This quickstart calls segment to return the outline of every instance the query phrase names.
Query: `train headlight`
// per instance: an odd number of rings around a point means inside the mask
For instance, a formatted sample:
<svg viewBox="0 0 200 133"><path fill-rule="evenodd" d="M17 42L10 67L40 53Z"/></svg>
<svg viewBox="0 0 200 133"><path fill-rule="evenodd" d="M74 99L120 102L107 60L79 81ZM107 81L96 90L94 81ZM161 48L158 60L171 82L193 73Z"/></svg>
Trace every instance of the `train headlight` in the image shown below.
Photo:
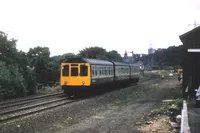
<svg viewBox="0 0 200 133"><path fill-rule="evenodd" d="M65 81L64 84L67 85L67 81Z"/></svg>
<svg viewBox="0 0 200 133"><path fill-rule="evenodd" d="M86 83L83 81L82 84L83 85Z"/></svg>

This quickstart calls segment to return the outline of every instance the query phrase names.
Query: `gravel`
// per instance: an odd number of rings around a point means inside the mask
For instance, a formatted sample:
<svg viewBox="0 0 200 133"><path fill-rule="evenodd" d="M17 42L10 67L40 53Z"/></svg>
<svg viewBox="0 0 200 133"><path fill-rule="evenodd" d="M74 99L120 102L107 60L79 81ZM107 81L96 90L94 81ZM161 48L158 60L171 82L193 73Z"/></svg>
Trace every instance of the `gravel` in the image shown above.
<svg viewBox="0 0 200 133"><path fill-rule="evenodd" d="M11 132L29 133L36 132L48 133L55 132L86 133L92 133L99 132L97 133L110 132L121 133L136 132L140 132L137 128L135 123L142 118L143 115L147 113L151 110L159 106L161 100L168 98L168 95L170 98L170 91L173 91L174 86L174 79L162 80L157 78L153 80L144 80L140 82L136 85L121 89L116 90L112 92L108 92L104 94L96 96L90 98L86 98L83 100L55 108L54 109L39 113L20 119L14 122L0 125L0 132L4 133Z"/></svg>

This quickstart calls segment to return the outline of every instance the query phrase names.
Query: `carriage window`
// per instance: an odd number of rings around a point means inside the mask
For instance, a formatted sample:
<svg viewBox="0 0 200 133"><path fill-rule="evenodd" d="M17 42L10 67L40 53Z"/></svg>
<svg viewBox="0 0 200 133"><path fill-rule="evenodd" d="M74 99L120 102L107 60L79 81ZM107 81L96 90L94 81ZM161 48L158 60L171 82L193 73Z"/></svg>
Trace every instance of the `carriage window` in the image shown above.
<svg viewBox="0 0 200 133"><path fill-rule="evenodd" d="M95 70L95 76L97 76L97 70Z"/></svg>
<svg viewBox="0 0 200 133"><path fill-rule="evenodd" d="M102 67L103 73L102 71L102 75L105 75L105 67Z"/></svg>
<svg viewBox="0 0 200 133"><path fill-rule="evenodd" d="M113 74L113 70L111 66L111 73L110 71L111 75Z"/></svg>
<svg viewBox="0 0 200 133"><path fill-rule="evenodd" d="M92 76L95 76L95 70L92 70Z"/></svg>
<svg viewBox="0 0 200 133"><path fill-rule="evenodd" d="M71 76L78 76L78 68L76 67L72 67L71 70Z"/></svg>
<svg viewBox="0 0 200 133"><path fill-rule="evenodd" d="M84 65L80 65L80 76L88 76L88 66Z"/></svg>
<svg viewBox="0 0 200 133"><path fill-rule="evenodd" d="M105 67L105 75L107 75L107 67Z"/></svg>
<svg viewBox="0 0 200 133"><path fill-rule="evenodd" d="M64 65L62 68L62 76L69 76L69 65Z"/></svg>
<svg viewBox="0 0 200 133"><path fill-rule="evenodd" d="M101 77L101 67L99 67L99 74Z"/></svg>
<svg viewBox="0 0 200 133"><path fill-rule="evenodd" d="M95 76L95 67L93 66L91 66L92 70L91 68L92 74L92 76Z"/></svg>

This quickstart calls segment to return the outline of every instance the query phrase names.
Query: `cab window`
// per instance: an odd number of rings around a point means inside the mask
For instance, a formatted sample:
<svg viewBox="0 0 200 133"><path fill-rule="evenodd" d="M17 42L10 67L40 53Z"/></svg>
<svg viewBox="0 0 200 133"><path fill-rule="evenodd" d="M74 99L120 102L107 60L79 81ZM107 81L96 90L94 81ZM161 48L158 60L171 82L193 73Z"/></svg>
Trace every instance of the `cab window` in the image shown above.
<svg viewBox="0 0 200 133"><path fill-rule="evenodd" d="M78 68L76 67L72 67L71 70L71 76L78 76Z"/></svg>
<svg viewBox="0 0 200 133"><path fill-rule="evenodd" d="M62 68L62 76L69 76L69 65L64 65Z"/></svg>
<svg viewBox="0 0 200 133"><path fill-rule="evenodd" d="M88 76L88 66L84 65L80 65L80 76Z"/></svg>

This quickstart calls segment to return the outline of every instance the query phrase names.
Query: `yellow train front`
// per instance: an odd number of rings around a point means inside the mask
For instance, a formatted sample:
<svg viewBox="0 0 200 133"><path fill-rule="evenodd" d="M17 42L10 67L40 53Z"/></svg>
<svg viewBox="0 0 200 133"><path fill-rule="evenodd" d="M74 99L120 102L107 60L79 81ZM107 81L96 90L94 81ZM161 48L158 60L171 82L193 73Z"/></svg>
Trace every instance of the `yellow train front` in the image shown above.
<svg viewBox="0 0 200 133"><path fill-rule="evenodd" d="M63 62L61 65L61 71L60 82L65 94L69 96L76 95L82 93L87 93L88 88L90 91L90 88L94 90L96 87L100 88L100 86L105 88L111 84L112 85L117 83L138 82L139 76L139 67L137 64L136 66L127 64L126 63L114 62L105 60L101 60L84 58L72 58Z"/></svg>

